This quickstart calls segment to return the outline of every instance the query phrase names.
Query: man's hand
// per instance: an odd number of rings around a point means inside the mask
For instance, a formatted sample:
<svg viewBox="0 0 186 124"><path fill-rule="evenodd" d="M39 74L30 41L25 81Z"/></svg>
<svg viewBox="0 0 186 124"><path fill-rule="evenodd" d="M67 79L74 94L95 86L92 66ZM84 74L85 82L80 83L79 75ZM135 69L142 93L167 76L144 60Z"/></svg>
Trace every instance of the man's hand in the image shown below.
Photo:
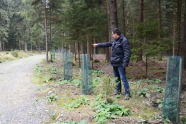
<svg viewBox="0 0 186 124"><path fill-rule="evenodd" d="M98 47L98 44L93 44L94 47Z"/></svg>
<svg viewBox="0 0 186 124"><path fill-rule="evenodd" d="M126 68L126 66L123 66L123 68Z"/></svg>

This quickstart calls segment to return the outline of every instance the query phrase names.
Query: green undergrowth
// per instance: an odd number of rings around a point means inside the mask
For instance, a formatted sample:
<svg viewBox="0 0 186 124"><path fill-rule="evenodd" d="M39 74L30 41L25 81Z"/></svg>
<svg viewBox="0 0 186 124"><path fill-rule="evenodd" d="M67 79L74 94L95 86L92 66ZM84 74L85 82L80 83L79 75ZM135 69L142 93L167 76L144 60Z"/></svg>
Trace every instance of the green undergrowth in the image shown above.
<svg viewBox="0 0 186 124"><path fill-rule="evenodd" d="M70 109L74 109L80 107L80 105L89 105L90 103L89 104L89 99L84 96L79 97L81 98L75 99L73 100L71 104L66 105L66 108Z"/></svg>
<svg viewBox="0 0 186 124"><path fill-rule="evenodd" d="M95 121L100 124L103 124L107 123L108 119L116 119L118 115L119 116L127 116L132 114L132 113L130 109L123 107L125 106L120 106L115 100L108 98L106 99L108 100L102 101L100 100L103 98L101 94L97 96L97 99L96 97L97 102L96 102L92 105L96 111L95 117Z"/></svg>
<svg viewBox="0 0 186 124"><path fill-rule="evenodd" d="M147 120L150 122L157 121L155 116L161 115L161 111L163 102L163 98L164 88L160 86L162 86L162 80L158 79L129 80L130 90L132 97L131 99L127 101L123 99L123 95L114 96L110 95L115 92L115 88L116 84L115 82L115 78L110 76L99 70L95 71L96 70L92 71L92 80L94 89L94 93L86 96L82 94L81 74L80 70L77 66L73 68L73 75L71 80L64 80L63 72L64 70L63 63L56 59L55 62L46 64L45 62L39 63L35 69L34 80L35 84L41 87L39 92L44 92L47 94L50 90L51 92L48 97L45 97L48 102L58 114L57 117L60 116L61 108L66 114L66 116L73 116L69 118L74 119L68 121L68 119L63 121L64 122L59 122L57 118L54 118L48 121L51 123L58 124L65 123L63 124L69 123L78 124L83 120L85 119L86 123L96 123L101 124L110 123L114 119L121 117L125 119L125 115L136 120ZM88 113L85 115L91 115L94 119L91 120L84 116L78 114L78 111L80 111L83 113ZM151 103L158 104L155 108ZM43 86L48 86L48 88L42 89ZM124 90L122 90L122 94L124 94Z"/></svg>

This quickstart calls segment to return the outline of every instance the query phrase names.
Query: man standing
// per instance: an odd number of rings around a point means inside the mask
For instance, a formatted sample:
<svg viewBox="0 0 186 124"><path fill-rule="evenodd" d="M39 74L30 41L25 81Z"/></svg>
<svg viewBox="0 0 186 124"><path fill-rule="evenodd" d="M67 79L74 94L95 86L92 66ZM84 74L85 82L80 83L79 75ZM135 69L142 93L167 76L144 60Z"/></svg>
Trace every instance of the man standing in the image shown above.
<svg viewBox="0 0 186 124"><path fill-rule="evenodd" d="M112 35L112 36L114 39L113 41L104 43L93 44L94 47L111 47L112 45L112 53L111 57L110 62L113 67L114 75L115 78L117 78L116 83L117 83L116 88L116 92L112 95L117 95L121 94L121 80L122 80L125 90L125 100L129 100L130 96L130 94L129 85L126 77L125 70L128 65L130 58L131 54L130 45L127 39L123 36L118 28L117 28L113 30Z"/></svg>

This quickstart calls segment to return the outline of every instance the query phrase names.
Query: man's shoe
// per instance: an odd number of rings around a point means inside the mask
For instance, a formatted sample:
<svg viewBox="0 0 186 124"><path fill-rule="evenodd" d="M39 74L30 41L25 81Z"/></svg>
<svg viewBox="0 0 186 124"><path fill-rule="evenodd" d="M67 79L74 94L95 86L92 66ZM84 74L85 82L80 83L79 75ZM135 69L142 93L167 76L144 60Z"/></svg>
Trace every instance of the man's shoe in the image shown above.
<svg viewBox="0 0 186 124"><path fill-rule="evenodd" d="M125 95L125 98L123 99L128 100L130 99L130 96L129 95Z"/></svg>
<svg viewBox="0 0 186 124"><path fill-rule="evenodd" d="M122 94L120 93L116 92L111 95L113 96Z"/></svg>

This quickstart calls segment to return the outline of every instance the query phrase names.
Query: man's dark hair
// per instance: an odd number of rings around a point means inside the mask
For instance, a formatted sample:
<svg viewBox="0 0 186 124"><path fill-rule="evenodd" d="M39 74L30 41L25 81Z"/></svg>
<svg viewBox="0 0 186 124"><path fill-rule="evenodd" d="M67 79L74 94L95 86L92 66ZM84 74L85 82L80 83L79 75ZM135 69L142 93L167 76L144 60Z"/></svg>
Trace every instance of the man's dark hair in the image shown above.
<svg viewBox="0 0 186 124"><path fill-rule="evenodd" d="M115 34L115 33L119 35L121 35L121 31L117 28L116 27L113 31L113 34Z"/></svg>

